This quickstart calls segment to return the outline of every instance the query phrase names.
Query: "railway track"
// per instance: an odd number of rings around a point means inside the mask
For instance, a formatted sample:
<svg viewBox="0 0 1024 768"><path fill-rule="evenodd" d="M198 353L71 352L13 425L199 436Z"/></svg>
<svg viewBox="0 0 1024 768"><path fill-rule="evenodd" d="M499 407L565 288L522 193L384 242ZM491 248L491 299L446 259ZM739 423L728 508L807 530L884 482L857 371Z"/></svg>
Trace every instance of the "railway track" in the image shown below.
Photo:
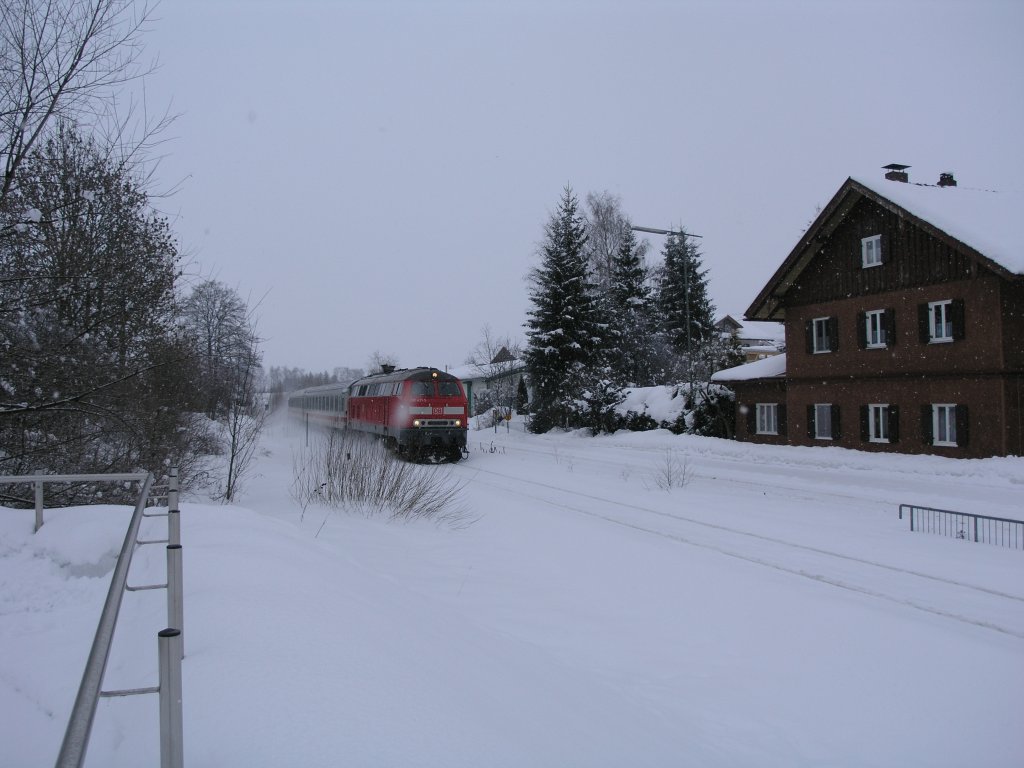
<svg viewBox="0 0 1024 768"><path fill-rule="evenodd" d="M728 557L825 585L1024 640L1024 596L968 582L750 531L640 504L612 501L594 494L527 478L478 465L459 468L472 482L592 519L718 553Z"/></svg>

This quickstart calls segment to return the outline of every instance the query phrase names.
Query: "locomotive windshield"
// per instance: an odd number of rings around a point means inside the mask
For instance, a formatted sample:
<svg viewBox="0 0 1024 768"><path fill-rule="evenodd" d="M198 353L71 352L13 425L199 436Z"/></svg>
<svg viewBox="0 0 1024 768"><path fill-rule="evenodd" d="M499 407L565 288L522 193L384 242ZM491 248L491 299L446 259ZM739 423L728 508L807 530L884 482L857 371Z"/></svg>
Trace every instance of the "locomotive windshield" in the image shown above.
<svg viewBox="0 0 1024 768"><path fill-rule="evenodd" d="M458 385L457 381L448 380L438 382L439 390L439 394L442 396L461 396Z"/></svg>
<svg viewBox="0 0 1024 768"><path fill-rule="evenodd" d="M414 396L433 396L433 382L429 381L413 381L411 387L411 394Z"/></svg>

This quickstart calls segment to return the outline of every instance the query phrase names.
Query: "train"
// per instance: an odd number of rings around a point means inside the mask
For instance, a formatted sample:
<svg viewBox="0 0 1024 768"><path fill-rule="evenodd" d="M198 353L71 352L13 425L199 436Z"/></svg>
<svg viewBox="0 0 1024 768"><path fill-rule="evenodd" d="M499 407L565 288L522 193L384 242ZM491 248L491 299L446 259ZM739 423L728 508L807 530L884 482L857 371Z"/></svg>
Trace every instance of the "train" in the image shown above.
<svg viewBox="0 0 1024 768"><path fill-rule="evenodd" d="M462 382L455 376L431 366L409 369L387 369L345 385L335 384L313 387L292 393L287 400L290 416L302 419L307 423L335 429L346 429L377 436L396 454L412 460L438 460L457 461L467 456L468 402Z"/></svg>

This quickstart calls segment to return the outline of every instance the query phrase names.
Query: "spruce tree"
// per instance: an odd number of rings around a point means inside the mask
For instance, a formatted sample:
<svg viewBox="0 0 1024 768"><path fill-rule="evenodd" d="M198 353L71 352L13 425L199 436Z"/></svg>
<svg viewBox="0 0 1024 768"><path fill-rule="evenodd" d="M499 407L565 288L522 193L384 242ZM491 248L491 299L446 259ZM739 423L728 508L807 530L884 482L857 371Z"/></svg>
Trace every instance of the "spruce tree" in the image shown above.
<svg viewBox="0 0 1024 768"><path fill-rule="evenodd" d="M612 343L608 346L609 361L616 377L624 384L635 386L647 386L653 384L653 371L655 351L655 328L654 306L648 281L648 271L643 259L645 245L637 242L627 220L619 241L619 246L611 265L610 285L604 306L609 327L608 337Z"/></svg>
<svg viewBox="0 0 1024 768"><path fill-rule="evenodd" d="M688 377L693 375L693 367L703 347L714 338L714 308L708 295L707 270L702 270L701 254L692 240L686 237L684 230L682 235L669 234L663 253L665 261L661 276L659 296L659 310L667 343L681 365L677 367L677 375L687 372Z"/></svg>
<svg viewBox="0 0 1024 768"><path fill-rule="evenodd" d="M542 247L542 263L531 275L530 299L533 305L526 324L527 347L524 357L534 393L532 431L543 432L555 426L571 426L573 405L581 397L580 386L585 378L583 372L593 364L601 339L597 322L594 297L588 279L587 263L584 251L587 235L577 198L567 185L557 210L551 217L545 228L545 240Z"/></svg>

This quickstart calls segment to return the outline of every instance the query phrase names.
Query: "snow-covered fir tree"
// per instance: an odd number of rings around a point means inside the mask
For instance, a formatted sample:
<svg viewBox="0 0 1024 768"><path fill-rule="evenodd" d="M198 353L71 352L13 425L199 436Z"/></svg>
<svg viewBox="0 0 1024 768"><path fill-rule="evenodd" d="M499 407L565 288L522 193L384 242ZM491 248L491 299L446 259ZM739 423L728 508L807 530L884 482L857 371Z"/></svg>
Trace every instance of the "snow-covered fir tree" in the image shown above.
<svg viewBox="0 0 1024 768"><path fill-rule="evenodd" d="M708 295L707 270L702 269L701 254L691 238L687 238L684 230L682 235L669 234L663 251L664 261L659 286L658 309L661 316L661 323L667 344L676 359L675 372L677 376L690 376L702 348L715 337L714 308Z"/></svg>
<svg viewBox="0 0 1024 768"><path fill-rule="evenodd" d="M638 243L627 220L623 225L618 247L611 264L610 285L601 305L609 328L608 360L617 379L628 386L648 386L653 384L657 329L648 271L644 259L646 243Z"/></svg>
<svg viewBox="0 0 1024 768"><path fill-rule="evenodd" d="M577 197L567 185L557 210L546 225L541 264L531 275L530 297L533 307L529 312L526 326L527 346L524 357L534 393L531 428L535 432L544 432L555 426L577 426L584 396L591 389L590 385L604 364L602 357L603 331L599 324L595 296L589 282L585 248L587 234Z"/></svg>

